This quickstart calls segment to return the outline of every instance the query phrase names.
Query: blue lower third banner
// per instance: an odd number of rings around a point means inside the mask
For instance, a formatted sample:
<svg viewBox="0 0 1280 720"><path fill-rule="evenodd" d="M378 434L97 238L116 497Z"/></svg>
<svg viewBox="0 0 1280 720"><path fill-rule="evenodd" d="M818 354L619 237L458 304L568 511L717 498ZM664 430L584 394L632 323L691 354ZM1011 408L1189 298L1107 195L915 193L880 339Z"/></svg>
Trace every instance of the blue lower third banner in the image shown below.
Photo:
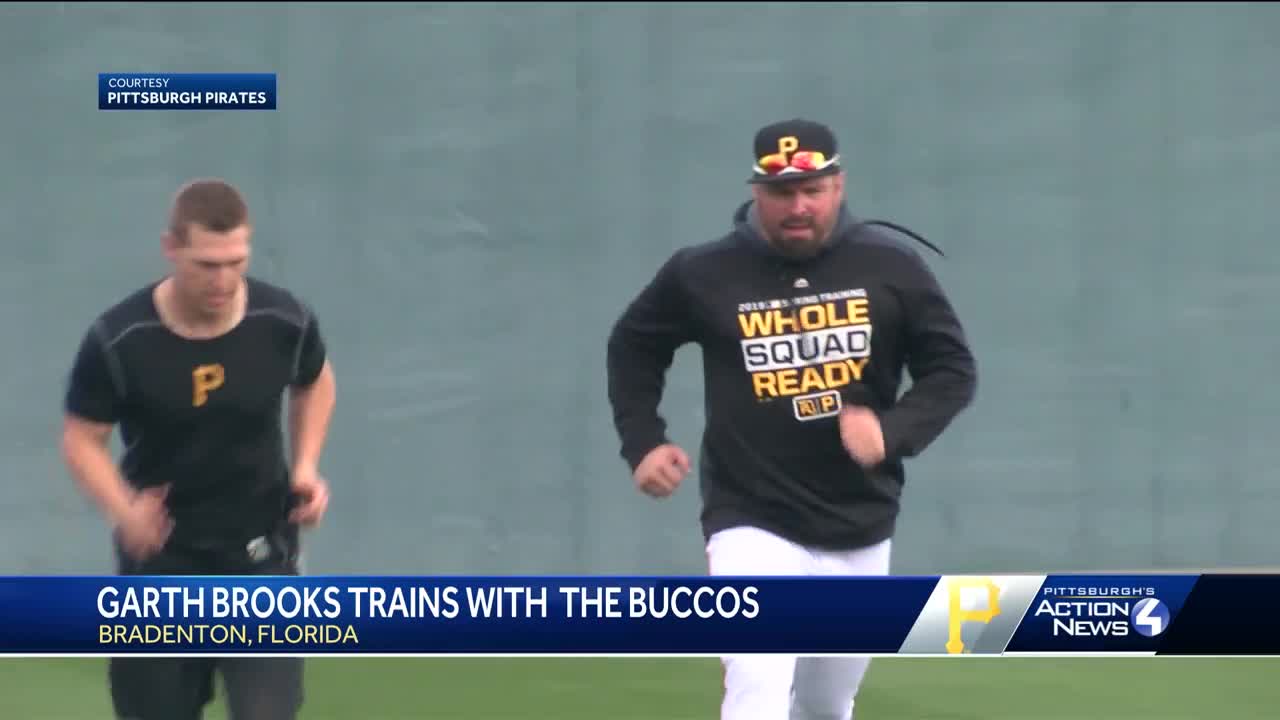
<svg viewBox="0 0 1280 720"><path fill-rule="evenodd" d="M277 79L275 73L98 73L98 106L100 110L277 110Z"/></svg>
<svg viewBox="0 0 1280 720"><path fill-rule="evenodd" d="M189 577L0 577L0 655L383 655L460 656L464 655L717 656L728 654L993 656L1027 654L1249 655L1280 654L1280 621L1268 605L1280 594L1280 576L1202 575L1009 575L1001 576L921 576L862 578L552 577Z"/></svg>

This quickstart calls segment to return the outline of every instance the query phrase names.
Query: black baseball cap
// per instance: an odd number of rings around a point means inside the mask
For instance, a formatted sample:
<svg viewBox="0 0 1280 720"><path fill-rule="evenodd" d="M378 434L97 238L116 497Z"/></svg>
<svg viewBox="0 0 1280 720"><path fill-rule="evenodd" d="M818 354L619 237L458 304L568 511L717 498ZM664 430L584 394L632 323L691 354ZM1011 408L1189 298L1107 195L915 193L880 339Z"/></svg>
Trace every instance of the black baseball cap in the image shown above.
<svg viewBox="0 0 1280 720"><path fill-rule="evenodd" d="M754 157L753 176L747 181L752 184L764 184L781 183L832 175L841 171L836 137L830 128L818 122L797 118L773 123L758 130L754 139Z"/></svg>

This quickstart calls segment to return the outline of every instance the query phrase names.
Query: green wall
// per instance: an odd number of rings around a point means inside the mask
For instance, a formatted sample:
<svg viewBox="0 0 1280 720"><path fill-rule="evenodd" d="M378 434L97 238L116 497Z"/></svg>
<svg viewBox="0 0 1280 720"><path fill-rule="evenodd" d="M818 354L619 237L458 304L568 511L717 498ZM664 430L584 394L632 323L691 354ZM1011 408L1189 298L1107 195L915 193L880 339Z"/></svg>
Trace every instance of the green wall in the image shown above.
<svg viewBox="0 0 1280 720"><path fill-rule="evenodd" d="M1268 202L1280 177L1279 8L989 5L563 5L203 6L53 3L0 8L0 218L0 326L9 338L0 352L0 457L4 457L0 573L106 571L106 529L61 468L56 445L63 378L80 333L104 305L164 271L158 239L172 190L190 176L220 175L248 194L258 223L256 272L295 288L316 306L331 345L342 394L325 467L335 489L329 522L312 536L312 572L702 572L695 487L659 504L633 492L610 425L604 378L605 336L617 312L673 248L719 235L745 192L751 135L760 124L799 114L827 121L843 136L854 212L900 221L943 245L950 257L933 263L968 324L982 373L978 402L926 456L912 464L894 569L901 572L1179 567L1274 563L1280 446L1274 439L1280 392L1270 373L1280 353L1275 314L1280 256ZM277 71L278 112L97 112L95 74L102 71ZM665 407L677 440L696 450L701 412L699 361L692 348L679 355Z"/></svg>

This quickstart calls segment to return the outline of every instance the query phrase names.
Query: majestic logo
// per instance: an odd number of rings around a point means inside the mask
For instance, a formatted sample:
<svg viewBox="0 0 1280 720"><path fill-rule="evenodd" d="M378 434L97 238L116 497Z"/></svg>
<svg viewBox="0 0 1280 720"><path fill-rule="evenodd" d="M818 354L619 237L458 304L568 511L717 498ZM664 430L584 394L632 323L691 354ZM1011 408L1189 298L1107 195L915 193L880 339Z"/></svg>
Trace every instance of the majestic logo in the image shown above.
<svg viewBox="0 0 1280 720"><path fill-rule="evenodd" d="M209 393L219 388L224 384L225 376L224 367L220 364L209 364L198 366L192 370L193 393L192 407L202 407L208 400Z"/></svg>
<svg viewBox="0 0 1280 720"><path fill-rule="evenodd" d="M248 542L246 546L246 552L251 561L255 563L265 561L270 554L270 546L266 537L260 536Z"/></svg>
<svg viewBox="0 0 1280 720"><path fill-rule="evenodd" d="M797 420L808 420L837 414L842 404L839 391L852 383L861 381L864 369L870 360L872 328L868 296L862 288L739 304L737 314L744 365L750 376L752 391L758 400L791 399Z"/></svg>

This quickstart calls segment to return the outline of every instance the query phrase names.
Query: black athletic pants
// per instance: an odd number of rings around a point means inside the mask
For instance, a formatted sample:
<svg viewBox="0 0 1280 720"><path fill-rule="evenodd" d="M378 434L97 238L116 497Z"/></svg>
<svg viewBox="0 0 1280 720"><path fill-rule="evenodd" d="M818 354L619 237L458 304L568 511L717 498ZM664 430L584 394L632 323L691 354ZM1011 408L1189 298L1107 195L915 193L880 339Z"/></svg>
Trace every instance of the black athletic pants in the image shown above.
<svg viewBox="0 0 1280 720"><path fill-rule="evenodd" d="M299 658L246 657L242 658L153 658L134 656L109 659L108 670L110 692L115 713L119 720L201 720L204 708L214 698L214 674L221 674L230 720L292 720L300 709L303 698L303 660ZM140 563L128 559L120 552L120 574L125 575L178 575L235 574L296 575L298 542L296 528L270 538L271 553L264 559L253 561L247 551L206 553L168 549Z"/></svg>

